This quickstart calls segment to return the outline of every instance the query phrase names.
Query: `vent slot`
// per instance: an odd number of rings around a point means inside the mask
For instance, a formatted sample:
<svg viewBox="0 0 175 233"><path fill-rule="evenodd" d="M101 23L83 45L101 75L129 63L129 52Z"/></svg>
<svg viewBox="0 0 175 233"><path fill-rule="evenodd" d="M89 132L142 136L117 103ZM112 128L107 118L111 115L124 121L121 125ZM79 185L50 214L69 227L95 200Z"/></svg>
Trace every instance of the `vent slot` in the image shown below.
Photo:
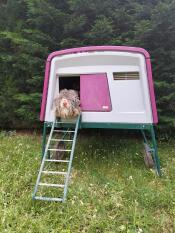
<svg viewBox="0 0 175 233"><path fill-rule="evenodd" d="M139 80L140 76L139 78L139 72L114 72L113 75L114 80Z"/></svg>

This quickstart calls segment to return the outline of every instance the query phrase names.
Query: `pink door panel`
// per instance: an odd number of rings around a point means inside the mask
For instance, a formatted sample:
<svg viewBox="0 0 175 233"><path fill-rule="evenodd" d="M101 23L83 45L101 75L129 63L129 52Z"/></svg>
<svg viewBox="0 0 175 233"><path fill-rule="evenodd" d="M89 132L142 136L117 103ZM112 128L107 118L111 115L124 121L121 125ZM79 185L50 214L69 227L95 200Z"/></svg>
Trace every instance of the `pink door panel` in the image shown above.
<svg viewBox="0 0 175 233"><path fill-rule="evenodd" d="M80 75L80 93L81 109L84 111L98 111L107 112L112 110L112 106L111 105L109 89L108 84L107 77L105 73L101 73L99 74L86 74Z"/></svg>

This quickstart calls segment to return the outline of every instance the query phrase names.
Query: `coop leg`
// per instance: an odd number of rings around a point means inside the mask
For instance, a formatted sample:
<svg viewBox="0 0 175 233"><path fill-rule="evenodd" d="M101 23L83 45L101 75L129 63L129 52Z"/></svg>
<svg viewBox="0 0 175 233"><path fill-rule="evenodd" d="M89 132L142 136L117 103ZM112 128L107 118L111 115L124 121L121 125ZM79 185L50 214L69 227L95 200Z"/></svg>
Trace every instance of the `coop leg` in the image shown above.
<svg viewBox="0 0 175 233"><path fill-rule="evenodd" d="M157 145L155 135L154 128L152 125L150 128L151 138L153 149L153 155L155 163L155 167L158 175L161 176L160 164L160 160L159 159Z"/></svg>
<svg viewBox="0 0 175 233"><path fill-rule="evenodd" d="M47 127L45 122L43 128L42 142L42 158L43 158L45 150L46 138L46 131Z"/></svg>
<svg viewBox="0 0 175 233"><path fill-rule="evenodd" d="M158 153L156 141L154 130L153 126L151 124L149 131L149 132L151 135L151 146L149 145L150 143L149 143L145 134L145 132L142 128L141 132L144 140L144 144L146 144L146 147L152 154L154 162L154 166L156 170L158 175L161 176L160 163L158 155Z"/></svg>
<svg viewBox="0 0 175 233"><path fill-rule="evenodd" d="M148 144L148 143L144 130L141 129L141 131L144 141L144 143Z"/></svg>

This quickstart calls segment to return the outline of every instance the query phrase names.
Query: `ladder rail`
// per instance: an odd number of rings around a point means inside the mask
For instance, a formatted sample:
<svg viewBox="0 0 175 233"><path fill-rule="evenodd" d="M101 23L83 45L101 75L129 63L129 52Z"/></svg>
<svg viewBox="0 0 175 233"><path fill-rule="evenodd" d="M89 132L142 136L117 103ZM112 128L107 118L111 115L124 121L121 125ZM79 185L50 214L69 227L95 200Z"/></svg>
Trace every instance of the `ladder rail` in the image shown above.
<svg viewBox="0 0 175 233"><path fill-rule="evenodd" d="M36 183L32 197L35 198L36 193L38 189L38 186L41 176L44 165L44 164L46 157L47 153L50 143L54 129L55 123L53 123L52 126L48 140L45 148L44 155L42 159L42 162L41 163L39 172Z"/></svg>
<svg viewBox="0 0 175 233"><path fill-rule="evenodd" d="M76 126L75 125L75 130L73 140L71 151L69 163L66 177L65 182L64 192L63 197L63 202L65 201L67 193L69 179L71 171L72 164L74 153L76 142L77 135L79 126L80 118L80 114L77 119Z"/></svg>

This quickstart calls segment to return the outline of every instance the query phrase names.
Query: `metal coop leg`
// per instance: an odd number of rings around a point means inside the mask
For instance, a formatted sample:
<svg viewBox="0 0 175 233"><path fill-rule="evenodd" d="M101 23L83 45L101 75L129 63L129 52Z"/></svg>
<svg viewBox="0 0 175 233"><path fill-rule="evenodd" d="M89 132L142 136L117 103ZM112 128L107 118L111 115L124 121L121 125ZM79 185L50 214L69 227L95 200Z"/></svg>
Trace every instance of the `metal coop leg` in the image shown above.
<svg viewBox="0 0 175 233"><path fill-rule="evenodd" d="M154 162L154 166L156 170L158 175L161 176L160 164L160 160L159 159L157 146L154 130L154 128L152 124L149 129L150 134L151 138L151 146L149 146L149 143L146 137L144 130L141 130L143 136L144 142L145 146L146 145L145 149L150 153L151 152Z"/></svg>
<svg viewBox="0 0 175 233"><path fill-rule="evenodd" d="M155 135L154 128L152 125L150 129L152 143L153 151L153 155L155 163L155 167L157 171L157 173L160 177L161 175L160 165L160 161L159 159L157 145Z"/></svg>

